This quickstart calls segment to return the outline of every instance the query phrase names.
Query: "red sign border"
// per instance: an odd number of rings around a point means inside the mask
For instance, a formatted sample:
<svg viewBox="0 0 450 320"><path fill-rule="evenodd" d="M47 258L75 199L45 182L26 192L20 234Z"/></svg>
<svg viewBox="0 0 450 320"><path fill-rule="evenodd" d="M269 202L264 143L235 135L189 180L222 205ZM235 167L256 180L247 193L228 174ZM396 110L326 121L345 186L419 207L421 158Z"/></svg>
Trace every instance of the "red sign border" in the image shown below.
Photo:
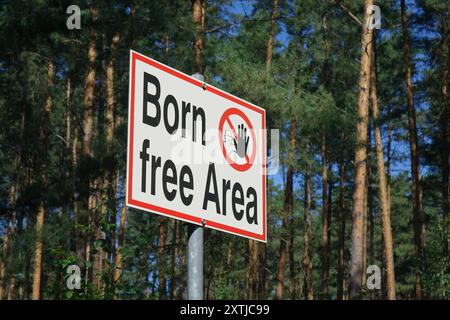
<svg viewBox="0 0 450 320"><path fill-rule="evenodd" d="M126 202L127 206L133 206L140 209L144 208L157 213L189 222L238 235L263 242L267 242L266 200L266 161L265 130L265 110L255 106L241 99L212 86L206 85L202 82L194 78L140 54L130 49L131 58L130 63L131 81L129 91L129 105L130 109L128 125L128 164L127 177L128 181ZM262 162L263 172L262 177L263 195L263 233L260 234L252 232L198 217L192 216L188 214L172 210L148 203L143 202L132 198L132 183L133 163L134 122L135 80L135 74L136 60L139 60L160 70L168 73L178 78L219 96L261 114L262 116L262 127L263 131L262 138Z"/></svg>

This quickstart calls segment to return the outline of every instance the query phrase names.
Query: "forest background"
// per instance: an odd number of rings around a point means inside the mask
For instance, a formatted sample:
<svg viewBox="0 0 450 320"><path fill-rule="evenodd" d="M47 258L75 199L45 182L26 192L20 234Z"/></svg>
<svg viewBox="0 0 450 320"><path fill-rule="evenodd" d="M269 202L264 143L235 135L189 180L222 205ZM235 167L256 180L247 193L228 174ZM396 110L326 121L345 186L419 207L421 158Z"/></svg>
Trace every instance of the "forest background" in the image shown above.
<svg viewBox="0 0 450 320"><path fill-rule="evenodd" d="M186 299L187 224L124 206L129 64L130 48L189 74L201 72L209 83L267 109L268 128L280 129L280 173L268 178L268 244L205 229L204 297L210 299L449 299L448 233L449 229L449 32L450 4L445 0L324 1L304 0L139 0L107 1L19 0L0 2L0 276L0 299ZM75 3L81 10L81 29L68 29L66 8ZM367 266L379 266L382 278L380 290L367 289ZM70 265L82 268L81 289L73 290L66 285ZM367 28L374 4L380 6L381 29Z"/></svg>

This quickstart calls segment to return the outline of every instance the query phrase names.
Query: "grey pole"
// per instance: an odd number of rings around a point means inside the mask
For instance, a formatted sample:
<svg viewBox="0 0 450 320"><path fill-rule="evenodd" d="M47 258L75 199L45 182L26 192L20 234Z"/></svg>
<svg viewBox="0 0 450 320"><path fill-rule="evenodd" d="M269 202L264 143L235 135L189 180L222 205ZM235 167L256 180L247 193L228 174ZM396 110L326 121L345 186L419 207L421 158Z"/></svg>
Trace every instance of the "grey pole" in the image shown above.
<svg viewBox="0 0 450 320"><path fill-rule="evenodd" d="M203 300L203 228L204 227L192 224L188 224L188 246L187 250L188 258L188 279L187 283L188 289L187 300ZM197 79L197 80L204 81L204 76L198 73L191 76Z"/></svg>
<svg viewBox="0 0 450 320"><path fill-rule="evenodd" d="M188 300L203 300L203 227L191 224L189 224L188 227L188 296Z"/></svg>

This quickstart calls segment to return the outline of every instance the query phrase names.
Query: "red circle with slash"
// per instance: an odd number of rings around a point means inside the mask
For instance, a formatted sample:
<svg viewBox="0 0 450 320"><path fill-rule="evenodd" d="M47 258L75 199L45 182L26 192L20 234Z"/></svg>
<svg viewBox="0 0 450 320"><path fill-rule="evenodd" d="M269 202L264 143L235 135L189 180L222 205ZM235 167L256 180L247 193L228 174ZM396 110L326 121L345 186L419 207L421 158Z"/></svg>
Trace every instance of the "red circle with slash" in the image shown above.
<svg viewBox="0 0 450 320"><path fill-rule="evenodd" d="M236 108L230 108L225 111L220 120L219 125L219 135L221 138L221 148L224 156L227 161L235 170L243 172L248 170L254 162L256 153L256 138L254 130L252 125L250 121L246 115L240 110ZM223 128L226 121L231 129L236 140L238 137L237 133L231 121L230 116L235 115L243 119L250 131L252 140L252 151L250 157L247 154L245 155L246 163L242 164L238 164L231 159L226 150L224 145L223 132Z"/></svg>

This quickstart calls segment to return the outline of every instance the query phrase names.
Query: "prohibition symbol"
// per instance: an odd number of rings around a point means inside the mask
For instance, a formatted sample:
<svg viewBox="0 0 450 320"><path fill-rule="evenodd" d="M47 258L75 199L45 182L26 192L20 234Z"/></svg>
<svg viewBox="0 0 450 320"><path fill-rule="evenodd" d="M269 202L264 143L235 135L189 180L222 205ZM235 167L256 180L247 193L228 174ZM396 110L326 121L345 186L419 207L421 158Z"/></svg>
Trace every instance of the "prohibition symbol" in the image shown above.
<svg viewBox="0 0 450 320"><path fill-rule="evenodd" d="M230 108L225 111L220 120L219 125L219 132L221 147L224 156L227 161L235 170L243 172L248 170L254 162L256 153L256 136L252 124L246 115L240 110L236 108Z"/></svg>

